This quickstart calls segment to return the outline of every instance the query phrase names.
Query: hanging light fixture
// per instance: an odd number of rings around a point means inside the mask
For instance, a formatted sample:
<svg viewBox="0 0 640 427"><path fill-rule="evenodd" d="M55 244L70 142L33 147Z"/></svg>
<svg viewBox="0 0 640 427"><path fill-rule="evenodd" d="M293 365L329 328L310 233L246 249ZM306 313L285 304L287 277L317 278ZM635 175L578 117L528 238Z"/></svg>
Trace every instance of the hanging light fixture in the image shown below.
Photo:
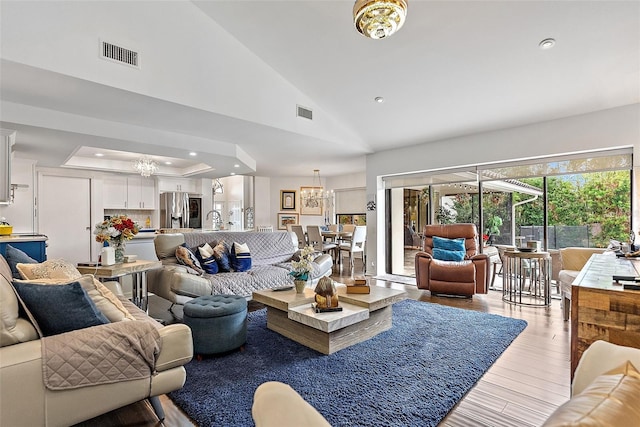
<svg viewBox="0 0 640 427"><path fill-rule="evenodd" d="M305 206L314 207L321 206L321 204L328 205L332 199L333 191L323 191L322 183L319 170L315 168L314 172L312 186L308 189L303 190L301 193L301 198L302 202Z"/></svg>
<svg viewBox="0 0 640 427"><path fill-rule="evenodd" d="M382 39L390 36L399 30L404 23L407 11L407 4L406 0L356 0L353 11L354 24L357 30L365 36L374 39Z"/></svg>
<svg viewBox="0 0 640 427"><path fill-rule="evenodd" d="M147 157L142 157L134 161L133 164L134 169L144 177L148 177L153 174L157 172L159 168L158 164L153 160Z"/></svg>

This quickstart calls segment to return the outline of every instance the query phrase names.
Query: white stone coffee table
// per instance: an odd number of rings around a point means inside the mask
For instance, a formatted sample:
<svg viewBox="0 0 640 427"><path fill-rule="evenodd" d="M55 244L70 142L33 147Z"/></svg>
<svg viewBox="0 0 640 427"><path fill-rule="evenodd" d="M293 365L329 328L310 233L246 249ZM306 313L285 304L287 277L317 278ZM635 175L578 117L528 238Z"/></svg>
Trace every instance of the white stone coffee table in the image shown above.
<svg viewBox="0 0 640 427"><path fill-rule="evenodd" d="M266 290L254 292L253 299L267 306L267 327L272 330L297 342L324 354L329 354L371 338L392 327L392 305L406 298L406 291L372 286L370 294L347 294L345 287L338 287L339 304L344 310L340 312L314 313L313 306L315 293L308 287L303 294L297 294L294 289L287 291L278 291Z"/></svg>

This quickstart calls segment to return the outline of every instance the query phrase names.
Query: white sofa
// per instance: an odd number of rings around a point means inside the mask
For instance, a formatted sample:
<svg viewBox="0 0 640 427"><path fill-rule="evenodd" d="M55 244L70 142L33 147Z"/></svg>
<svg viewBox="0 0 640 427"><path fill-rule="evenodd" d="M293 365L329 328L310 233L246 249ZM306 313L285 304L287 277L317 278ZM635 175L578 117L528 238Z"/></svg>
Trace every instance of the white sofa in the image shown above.
<svg viewBox="0 0 640 427"><path fill-rule="evenodd" d="M42 340L30 319L22 315L17 297L11 285L11 271L4 257L0 256L0 426L69 426L141 400L149 398L160 419L164 418L158 396L182 388L186 378L186 372L183 365L191 360L193 352L191 331L186 325L176 324L163 327L130 302L121 297L121 302L135 320L149 323L159 331L160 345L155 362L155 369L150 378L126 379L106 383L63 389L53 389L45 383L43 350ZM69 340L75 340L84 332L91 330L90 336L99 328L110 327L106 324L80 330L75 330L59 336ZM72 365L82 361L81 353L76 353ZM122 356L114 352L112 358L121 360ZM128 330L127 323L136 324L141 322L120 322Z"/></svg>
<svg viewBox="0 0 640 427"><path fill-rule="evenodd" d="M631 369L627 374L623 373L607 375L610 371L618 370L629 360L634 367L640 367L640 349L620 346L603 341L596 341L583 354L575 373L572 385L571 398L552 413L545 423L543 427L596 426L613 426L624 427L640 425L640 406L637 402L637 397L640 392L640 374ZM252 414L256 427L278 427L289 426L326 427L330 425L315 408L308 403L290 386L277 382L265 382L255 390ZM353 422L358 425L358 419Z"/></svg>

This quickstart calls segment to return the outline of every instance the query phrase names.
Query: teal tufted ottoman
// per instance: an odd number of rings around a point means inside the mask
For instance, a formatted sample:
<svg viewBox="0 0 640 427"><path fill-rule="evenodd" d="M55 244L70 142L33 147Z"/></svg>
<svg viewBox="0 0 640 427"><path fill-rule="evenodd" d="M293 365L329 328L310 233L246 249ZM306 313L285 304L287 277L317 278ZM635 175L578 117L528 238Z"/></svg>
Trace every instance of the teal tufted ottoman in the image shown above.
<svg viewBox="0 0 640 427"><path fill-rule="evenodd" d="M244 297L233 295L213 295L198 297L184 304L184 323L191 328L195 355L223 353L240 347L246 342L247 330L247 302Z"/></svg>

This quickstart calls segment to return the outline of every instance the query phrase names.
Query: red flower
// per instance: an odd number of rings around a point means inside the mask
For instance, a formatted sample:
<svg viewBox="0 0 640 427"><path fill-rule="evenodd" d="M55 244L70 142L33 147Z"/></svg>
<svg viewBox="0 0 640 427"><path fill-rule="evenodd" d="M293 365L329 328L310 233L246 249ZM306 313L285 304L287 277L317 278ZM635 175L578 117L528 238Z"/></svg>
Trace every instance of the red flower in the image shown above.
<svg viewBox="0 0 640 427"><path fill-rule="evenodd" d="M482 237L483 240L486 241L490 238L489 237L487 234L483 234Z"/></svg>

